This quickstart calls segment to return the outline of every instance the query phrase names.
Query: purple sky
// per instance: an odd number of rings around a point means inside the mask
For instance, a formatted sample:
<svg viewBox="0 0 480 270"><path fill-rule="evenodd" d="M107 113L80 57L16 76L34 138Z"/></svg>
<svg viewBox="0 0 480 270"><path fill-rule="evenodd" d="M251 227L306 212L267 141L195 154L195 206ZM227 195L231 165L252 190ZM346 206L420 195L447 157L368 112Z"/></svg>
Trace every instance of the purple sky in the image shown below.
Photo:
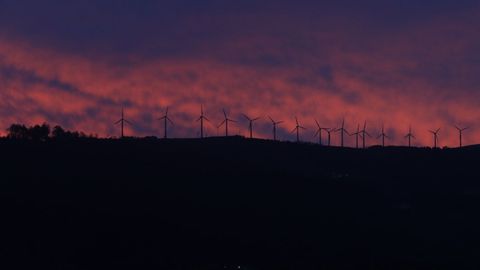
<svg viewBox="0 0 480 270"><path fill-rule="evenodd" d="M475 128L480 121L478 105L480 98L480 4L476 1L188 1L66 1L0 0L0 126L3 130L15 121L30 124L46 122L105 136L118 136L118 127L111 125L118 119L122 105L126 108L127 116L135 125L126 132L135 136L162 135L162 127L157 120L167 105L171 107L171 117L176 123L172 130L172 136L193 137L198 135L198 126L194 121L198 116L201 103L214 124L207 127L210 136L223 132L215 127L222 121L222 108L226 108L239 123L231 128L234 134L247 135L247 123L240 118L241 113L264 117L255 127L256 136L268 138L272 133L267 115L286 122L278 133L283 140L292 140L295 115L308 129L302 136L304 140L313 141L314 117L326 127L338 127L344 117L349 130L354 130L367 119L371 134L377 134L383 122L392 139L387 143L406 144L403 137L411 124L417 136L417 145L431 145L432 139L427 130L441 128L440 145L457 145L457 134L452 125L472 126L465 136L465 144L480 143L480 131ZM379 140L371 139L369 144L378 144ZM346 142L352 146L353 137Z"/></svg>

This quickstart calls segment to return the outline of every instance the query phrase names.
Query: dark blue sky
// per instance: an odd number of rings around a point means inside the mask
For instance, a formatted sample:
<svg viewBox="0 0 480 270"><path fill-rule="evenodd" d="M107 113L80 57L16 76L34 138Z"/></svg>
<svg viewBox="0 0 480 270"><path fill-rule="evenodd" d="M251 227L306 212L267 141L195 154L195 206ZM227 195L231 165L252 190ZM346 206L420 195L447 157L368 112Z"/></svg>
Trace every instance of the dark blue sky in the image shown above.
<svg viewBox="0 0 480 270"><path fill-rule="evenodd" d="M295 38L300 34L305 35L319 31L346 31L357 32L357 43L374 35L388 35L440 17L447 19L451 17L462 16L478 6L478 1L447 1L443 0L405 1L272 1L252 1L248 0L238 1L191 1L113 0L91 1L49 0L42 1L30 0L1 0L0 5L0 32L21 39L31 40L58 49L78 53L97 51L132 52L140 54L190 54L198 50L203 53L206 47L216 47L237 37L259 34L266 35L278 35Z"/></svg>

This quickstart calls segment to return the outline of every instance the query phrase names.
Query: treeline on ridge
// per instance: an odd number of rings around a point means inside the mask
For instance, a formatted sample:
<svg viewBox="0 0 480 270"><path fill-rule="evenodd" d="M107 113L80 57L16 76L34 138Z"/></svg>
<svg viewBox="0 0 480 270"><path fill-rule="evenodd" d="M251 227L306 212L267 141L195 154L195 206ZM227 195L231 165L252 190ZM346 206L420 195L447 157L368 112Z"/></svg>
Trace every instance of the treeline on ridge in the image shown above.
<svg viewBox="0 0 480 270"><path fill-rule="evenodd" d="M92 138L97 137L92 135L88 135L82 132L65 130L65 129L58 125L51 128L49 124L43 123L42 125L38 125L28 126L21 124L13 124L6 130L8 139L24 140L41 141L45 141L53 139L56 140L69 140L87 138Z"/></svg>

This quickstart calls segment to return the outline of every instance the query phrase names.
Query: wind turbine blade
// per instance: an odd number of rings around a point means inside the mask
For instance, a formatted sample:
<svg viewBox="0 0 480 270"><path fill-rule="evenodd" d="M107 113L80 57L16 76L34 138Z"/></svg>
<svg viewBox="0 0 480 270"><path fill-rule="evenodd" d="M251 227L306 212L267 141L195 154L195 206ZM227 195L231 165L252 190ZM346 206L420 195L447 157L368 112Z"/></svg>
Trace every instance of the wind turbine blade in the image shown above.
<svg viewBox="0 0 480 270"><path fill-rule="evenodd" d="M438 133L440 129L441 128L438 128L435 133Z"/></svg>
<svg viewBox="0 0 480 270"><path fill-rule="evenodd" d="M367 132L365 132L366 135L371 138L372 136Z"/></svg>
<svg viewBox="0 0 480 270"><path fill-rule="evenodd" d="M313 137L316 137L319 133L320 130L317 130L315 134L314 133Z"/></svg>
<svg viewBox="0 0 480 270"><path fill-rule="evenodd" d="M257 120L261 119L261 117L257 117L257 118L252 119L252 121L257 121Z"/></svg>
<svg viewBox="0 0 480 270"><path fill-rule="evenodd" d="M319 129L321 128L317 120L315 119L314 119L316 124Z"/></svg>
<svg viewBox="0 0 480 270"><path fill-rule="evenodd" d="M280 121L276 122L277 125L285 122L283 121Z"/></svg>
<svg viewBox="0 0 480 270"><path fill-rule="evenodd" d="M227 115L225 109L221 109L223 110L223 112L225 119L227 119Z"/></svg>
<svg viewBox="0 0 480 270"><path fill-rule="evenodd" d="M205 116L203 117L206 121L210 122L210 120L206 117Z"/></svg>
<svg viewBox="0 0 480 270"><path fill-rule="evenodd" d="M202 117L199 117L196 121L196 122L200 121Z"/></svg>
<svg viewBox="0 0 480 270"><path fill-rule="evenodd" d="M167 117L166 119L173 125L174 125L174 123L171 119Z"/></svg>
<svg viewBox="0 0 480 270"><path fill-rule="evenodd" d="M299 128L306 130L306 128L302 126L299 126Z"/></svg>
<svg viewBox="0 0 480 270"><path fill-rule="evenodd" d="M299 125L298 120L298 119L295 115L295 118L297 126Z"/></svg>
<svg viewBox="0 0 480 270"><path fill-rule="evenodd" d="M227 120L223 120L217 127L221 127L226 121Z"/></svg>
<svg viewBox="0 0 480 270"><path fill-rule="evenodd" d="M296 127L290 132L293 133L297 130L297 127Z"/></svg>
<svg viewBox="0 0 480 270"><path fill-rule="evenodd" d="M131 125L134 125L132 123L127 120L124 120L125 122Z"/></svg>
<svg viewBox="0 0 480 270"><path fill-rule="evenodd" d="M275 124L275 121L269 116L267 117L270 119L273 124Z"/></svg>
<svg viewBox="0 0 480 270"><path fill-rule="evenodd" d="M118 124L123 120L121 119L117 121L113 124Z"/></svg>
<svg viewBox="0 0 480 270"><path fill-rule="evenodd" d="M251 120L247 115L243 114L242 114L247 120L251 121Z"/></svg>

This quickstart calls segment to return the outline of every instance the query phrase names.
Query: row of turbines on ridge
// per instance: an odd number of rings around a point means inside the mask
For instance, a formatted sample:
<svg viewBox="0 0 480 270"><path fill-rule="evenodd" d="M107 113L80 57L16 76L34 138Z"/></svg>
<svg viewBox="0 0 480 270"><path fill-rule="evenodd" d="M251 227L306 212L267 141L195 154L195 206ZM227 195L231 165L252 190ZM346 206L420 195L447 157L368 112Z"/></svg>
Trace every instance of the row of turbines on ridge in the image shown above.
<svg viewBox="0 0 480 270"><path fill-rule="evenodd" d="M356 132L350 133L345 128L345 120L343 120L340 128L332 128L322 127L316 119L315 123L317 127L314 137L318 137L318 143L323 146L322 135L323 131L327 133L327 146L331 146L331 132L339 132L340 136L340 146L344 148L344 139L345 135L350 136L355 136L355 147L360 149L360 139L362 148L366 148L366 137L372 137L367 131L367 122L365 121L361 130L360 127L360 123L357 127ZM163 121L164 139L168 138L168 124L174 125L174 123L168 115L169 108L167 107L163 116L157 119L158 120ZM229 136L229 123L239 123L236 120L229 118L224 108L223 110L224 120L216 127L219 128L223 126L225 127L225 136ZM195 121L200 123L200 138L204 138L204 127L205 121L212 123L204 114L203 106L200 107L200 115ZM125 124L133 125L132 123L125 119L124 110L122 107L121 117L114 125L120 124L121 134L121 138L125 138L124 133ZM261 119L261 117L252 118L243 113L242 115L248 122L249 138L253 139L253 126L254 122ZM295 126L291 133L296 133L296 141L300 143L300 130L306 130L306 128L300 125L297 117L295 117ZM277 127L285 121L276 121L269 116L267 118L271 121L273 128L272 137L275 142L277 139ZM439 140L438 139L439 129L427 131L433 135L433 147L437 148ZM412 147L412 141L415 137L410 126L408 132L404 137L407 139L408 147ZM390 138L385 132L383 124L382 126L381 133L377 136L377 140L381 138L382 146L385 146L385 140ZM459 133L459 147L463 146L462 142L463 132L470 127L462 127L454 126Z"/></svg>

